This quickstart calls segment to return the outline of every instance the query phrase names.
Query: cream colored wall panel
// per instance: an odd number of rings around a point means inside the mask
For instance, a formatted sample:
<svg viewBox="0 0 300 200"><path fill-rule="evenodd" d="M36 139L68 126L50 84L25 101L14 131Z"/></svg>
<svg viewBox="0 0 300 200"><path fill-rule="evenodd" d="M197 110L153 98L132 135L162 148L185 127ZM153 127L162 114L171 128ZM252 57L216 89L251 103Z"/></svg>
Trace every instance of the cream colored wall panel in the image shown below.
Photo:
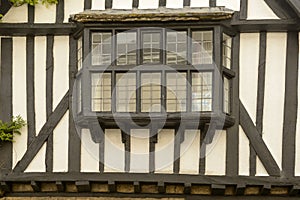
<svg viewBox="0 0 300 200"><path fill-rule="evenodd" d="M249 176L249 171L250 167L249 163L250 155L250 149L249 144L250 146L249 140L246 135L244 131L240 125L239 127L239 175Z"/></svg>
<svg viewBox="0 0 300 200"><path fill-rule="evenodd" d="M264 1L265 0L249 0L248 3L248 19L279 19L275 13L272 10Z"/></svg>
<svg viewBox="0 0 300 200"><path fill-rule="evenodd" d="M2 19L2 22L9 23L26 23L28 18L28 11L27 6L25 3L24 5L17 7L12 7L5 15Z"/></svg>
<svg viewBox="0 0 300 200"><path fill-rule="evenodd" d="M206 146L206 153L205 174L208 175L225 175L226 171L226 131L224 130L217 130L216 132L212 143Z"/></svg>
<svg viewBox="0 0 300 200"><path fill-rule="evenodd" d="M46 142L45 142L39 151L35 156L34 158L30 163L26 169L25 172L46 172L46 166L45 162L46 154Z"/></svg>
<svg viewBox="0 0 300 200"><path fill-rule="evenodd" d="M285 83L286 52L287 33L267 33L267 42L266 63L265 86L264 110L263 125L263 138L270 151L277 163L279 167L281 167L282 147L282 137L284 109ZM257 173L261 173L260 172L258 167Z"/></svg>
<svg viewBox="0 0 300 200"><path fill-rule="evenodd" d="M92 0L91 10L105 10L105 0Z"/></svg>
<svg viewBox="0 0 300 200"><path fill-rule="evenodd" d="M257 92L258 74L259 52L259 33L242 33L240 36L240 98L242 102L249 114L254 123L256 119L256 114Z"/></svg>
<svg viewBox="0 0 300 200"><path fill-rule="evenodd" d="M132 9L132 0L113 0L112 9Z"/></svg>
<svg viewBox="0 0 300 200"><path fill-rule="evenodd" d="M300 92L300 71L299 69L298 71L298 104L298 115L297 119L296 134L296 150L295 167L295 176L300 176L300 96L299 98ZM299 62L300 60L300 48L299 50ZM300 46L300 39L299 41L299 48ZM300 70L300 61L299 63L299 68ZM300 32L299 34L299 39L300 37Z"/></svg>
<svg viewBox="0 0 300 200"><path fill-rule="evenodd" d="M131 135L130 139L131 139L130 143L131 147L130 158L130 172L142 173L143 172L149 172L149 129L131 129Z"/></svg>
<svg viewBox="0 0 300 200"><path fill-rule="evenodd" d="M82 129L81 134L81 172L99 172L99 144L94 143L91 137L91 135L89 129Z"/></svg>
<svg viewBox="0 0 300 200"><path fill-rule="evenodd" d="M185 137L184 141L181 145L180 150L181 151L180 156L181 154L180 161L180 173L183 174L197 174L199 173L199 169L200 149L200 130L187 130L186 129L184 138Z"/></svg>
<svg viewBox="0 0 300 200"><path fill-rule="evenodd" d="M68 160L69 134L68 135L69 129L69 111L67 111L61 120L55 128L53 132L53 172L67 172L68 170Z"/></svg>
<svg viewBox="0 0 300 200"><path fill-rule="evenodd" d="M159 0L150 0L152 1L146 0L139 0L139 9L154 9L158 8L159 2Z"/></svg>
<svg viewBox="0 0 300 200"><path fill-rule="evenodd" d="M209 0L190 0L190 6L193 7L209 7Z"/></svg>
<svg viewBox="0 0 300 200"><path fill-rule="evenodd" d="M75 14L76 14L83 11L84 9L84 0L64 0L64 22L68 22L70 17L70 15Z"/></svg>
<svg viewBox="0 0 300 200"><path fill-rule="evenodd" d="M13 37L13 55L12 78L12 83L13 91L12 89L13 95L12 99L13 109L13 116L20 115L23 119L27 120L27 105L26 98L27 100L26 89L26 64L25 66L26 60L26 37ZM16 134L14 138L15 142L13 142L13 168L17 162L21 159L26 151L27 147L27 125L21 129L21 135Z"/></svg>
<svg viewBox="0 0 300 200"><path fill-rule="evenodd" d="M54 110L68 90L69 88L69 60L68 62L69 54L69 36L55 36L54 39L54 44L53 51L54 61L53 82L53 110Z"/></svg>
<svg viewBox="0 0 300 200"><path fill-rule="evenodd" d="M260 159L257 157L256 163L257 169L256 176L269 176L268 173L262 163Z"/></svg>
<svg viewBox="0 0 300 200"><path fill-rule="evenodd" d="M217 6L226 6L224 7L237 11L241 10L240 9L240 0L217 0Z"/></svg>
<svg viewBox="0 0 300 200"><path fill-rule="evenodd" d="M45 123L46 121L46 37L35 37L35 41L34 60L34 64L35 68L34 73L35 101L35 109L36 129L36 133L37 135Z"/></svg>
<svg viewBox="0 0 300 200"><path fill-rule="evenodd" d="M105 151L104 158L104 164L105 162L104 171L107 172L124 172L125 162L125 152L124 145L122 142L121 131L118 129L106 129L105 132L105 142L104 147Z"/></svg>
<svg viewBox="0 0 300 200"><path fill-rule="evenodd" d="M48 5L46 6L41 4L37 4L35 7L34 22L37 23L55 23L56 19L56 5Z"/></svg>
<svg viewBox="0 0 300 200"><path fill-rule="evenodd" d="M167 0L166 3L166 7L169 8L183 8L183 0Z"/></svg>
<svg viewBox="0 0 300 200"><path fill-rule="evenodd" d="M155 172L158 173L173 173L174 150L174 141L175 139L174 134L175 134L173 129L163 129L159 131L157 138L157 142L155 145Z"/></svg>

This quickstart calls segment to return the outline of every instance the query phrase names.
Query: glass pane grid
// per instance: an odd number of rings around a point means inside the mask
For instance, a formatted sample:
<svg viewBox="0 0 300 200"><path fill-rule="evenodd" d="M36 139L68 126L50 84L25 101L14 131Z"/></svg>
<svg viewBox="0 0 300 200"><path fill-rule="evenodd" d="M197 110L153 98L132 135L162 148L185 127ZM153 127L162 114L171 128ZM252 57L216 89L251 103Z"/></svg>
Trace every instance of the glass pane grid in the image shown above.
<svg viewBox="0 0 300 200"><path fill-rule="evenodd" d="M159 73L142 73L141 78L141 105L141 111L144 112L160 112L161 110L161 74Z"/></svg>
<svg viewBox="0 0 300 200"><path fill-rule="evenodd" d="M91 77L92 77L92 81L91 79L92 85L92 111L111 111L111 74L109 73L101 73L103 74L97 73L93 73Z"/></svg>
<svg viewBox="0 0 300 200"><path fill-rule="evenodd" d="M228 78L224 77L224 112L226 113L230 113L230 82Z"/></svg>
<svg viewBox="0 0 300 200"><path fill-rule="evenodd" d="M111 33L93 33L92 36L92 65L97 65L110 64L111 62Z"/></svg>
<svg viewBox="0 0 300 200"><path fill-rule="evenodd" d="M230 69L231 67L231 56L232 42L232 38L229 36L225 34L223 34L223 44L222 42L223 48L222 47L223 51L223 66Z"/></svg>
<svg viewBox="0 0 300 200"><path fill-rule="evenodd" d="M143 36L143 63L159 63L160 61L160 33L144 33Z"/></svg>
<svg viewBox="0 0 300 200"><path fill-rule="evenodd" d="M193 51L192 56L192 63L195 64L210 64L214 61L212 60L213 56L213 42L212 31L194 31L192 34L193 41L192 44Z"/></svg>
<svg viewBox="0 0 300 200"><path fill-rule="evenodd" d="M135 112L136 110L136 74L134 73L118 73L116 76L117 80L116 87L116 98L117 108L117 112Z"/></svg>
<svg viewBox="0 0 300 200"><path fill-rule="evenodd" d="M192 73L192 111L212 111L212 73L210 72L199 72L195 73Z"/></svg>
<svg viewBox="0 0 300 200"><path fill-rule="evenodd" d="M123 65L136 64L136 34L135 32L131 32L129 33L119 33L117 36L117 64L119 65Z"/></svg>
<svg viewBox="0 0 300 200"><path fill-rule="evenodd" d="M186 99L187 101L186 92L186 86L187 82L186 77L186 73L167 73L167 102L166 100L167 108L167 112L178 112L182 111L182 112L186 111Z"/></svg>
<svg viewBox="0 0 300 200"><path fill-rule="evenodd" d="M176 32L168 32L167 35L167 64L183 64L186 62L187 42L186 31L180 31Z"/></svg>

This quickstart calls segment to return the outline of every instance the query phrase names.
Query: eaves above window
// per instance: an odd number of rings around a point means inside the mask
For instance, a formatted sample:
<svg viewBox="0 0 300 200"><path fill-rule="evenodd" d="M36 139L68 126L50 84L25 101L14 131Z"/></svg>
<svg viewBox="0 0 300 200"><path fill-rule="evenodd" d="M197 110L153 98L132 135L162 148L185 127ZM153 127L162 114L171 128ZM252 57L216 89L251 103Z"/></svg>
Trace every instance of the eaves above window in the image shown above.
<svg viewBox="0 0 300 200"><path fill-rule="evenodd" d="M230 19L232 18L234 11L231 10L224 7L204 8L194 8L186 7L178 9L173 9L161 7L157 9L139 10L140 9L123 10L112 10L112 9L101 11L94 11L88 10L81 13L77 14L71 16L71 20L75 22L87 23L90 22L141 22L149 21L153 22L157 21L161 22L172 21L214 21Z"/></svg>

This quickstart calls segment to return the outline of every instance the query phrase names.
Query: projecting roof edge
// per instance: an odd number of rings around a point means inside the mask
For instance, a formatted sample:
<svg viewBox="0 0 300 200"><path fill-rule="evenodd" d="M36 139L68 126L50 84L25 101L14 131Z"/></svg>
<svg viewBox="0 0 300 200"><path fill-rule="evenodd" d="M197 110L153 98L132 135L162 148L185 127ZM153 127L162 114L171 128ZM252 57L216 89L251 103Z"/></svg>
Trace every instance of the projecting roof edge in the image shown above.
<svg viewBox="0 0 300 200"><path fill-rule="evenodd" d="M86 22L121 22L154 21L210 21L230 19L232 18L234 11L224 7L202 8L194 8L186 7L178 9L173 9L161 7L157 9L141 9L119 10L111 9L99 11L88 10L71 16L71 20L73 21L85 23Z"/></svg>

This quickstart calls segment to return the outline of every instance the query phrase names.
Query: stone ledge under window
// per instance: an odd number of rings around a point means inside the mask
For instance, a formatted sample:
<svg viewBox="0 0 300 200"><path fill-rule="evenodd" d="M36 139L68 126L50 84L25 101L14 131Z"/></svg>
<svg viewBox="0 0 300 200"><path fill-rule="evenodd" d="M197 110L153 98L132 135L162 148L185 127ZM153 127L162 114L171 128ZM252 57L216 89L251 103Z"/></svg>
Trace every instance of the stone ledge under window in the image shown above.
<svg viewBox="0 0 300 200"><path fill-rule="evenodd" d="M94 11L88 10L71 16L72 21L85 23L90 22L135 22L150 21L154 22L157 21L161 22L170 21L214 21L230 19L232 18L234 11L227 9L224 7L202 8L194 8L186 7L179 9L173 9L160 7L157 9L151 9L143 10L139 9L123 10L116 10L110 9L102 11Z"/></svg>

